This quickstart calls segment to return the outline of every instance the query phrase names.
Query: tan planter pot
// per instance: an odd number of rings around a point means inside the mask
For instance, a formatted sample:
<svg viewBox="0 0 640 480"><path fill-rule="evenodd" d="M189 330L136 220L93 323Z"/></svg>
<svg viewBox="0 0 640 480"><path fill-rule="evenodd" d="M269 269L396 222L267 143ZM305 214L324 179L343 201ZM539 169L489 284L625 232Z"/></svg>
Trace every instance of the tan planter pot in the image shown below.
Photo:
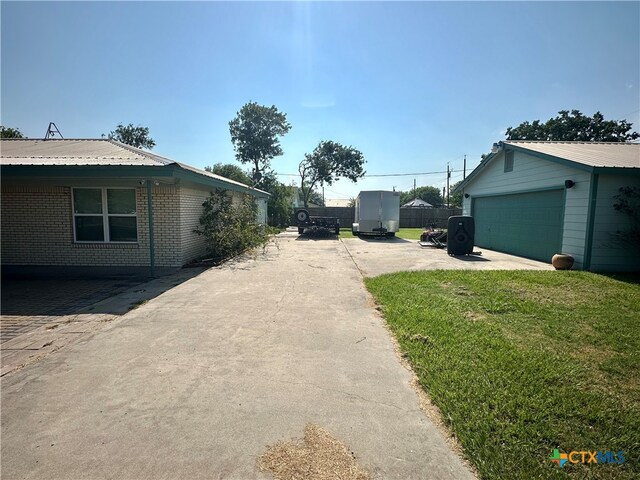
<svg viewBox="0 0 640 480"><path fill-rule="evenodd" d="M573 267L574 263L574 259L571 255L559 253L552 256L552 264L556 270L569 270Z"/></svg>

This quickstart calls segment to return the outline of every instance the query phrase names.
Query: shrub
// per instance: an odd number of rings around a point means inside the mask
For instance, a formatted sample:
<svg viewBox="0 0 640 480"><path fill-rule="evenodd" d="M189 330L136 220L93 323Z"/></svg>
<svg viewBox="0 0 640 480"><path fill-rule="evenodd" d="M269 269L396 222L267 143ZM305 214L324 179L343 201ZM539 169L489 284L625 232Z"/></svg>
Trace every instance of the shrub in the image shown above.
<svg viewBox="0 0 640 480"><path fill-rule="evenodd" d="M269 227L256 223L257 206L252 196L244 195L239 203L234 204L231 196L226 190L216 189L203 204L203 212L200 218L200 228L193 231L205 238L208 254L216 261L222 261L239 254L251 248L259 246L265 247L269 240Z"/></svg>

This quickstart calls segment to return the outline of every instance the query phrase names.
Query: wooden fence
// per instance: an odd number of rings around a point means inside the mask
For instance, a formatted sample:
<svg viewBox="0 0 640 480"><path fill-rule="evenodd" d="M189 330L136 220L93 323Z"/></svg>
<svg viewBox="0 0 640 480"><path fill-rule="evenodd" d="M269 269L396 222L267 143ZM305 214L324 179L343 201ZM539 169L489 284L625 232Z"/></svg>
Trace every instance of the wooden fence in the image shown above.
<svg viewBox="0 0 640 480"><path fill-rule="evenodd" d="M448 208L400 208L400 228L422 228L433 224L437 227L446 227L448 218L455 215L461 215L462 211L458 208L446 209ZM337 217L342 228L350 228L354 220L354 207L311 207L306 209L311 216ZM292 225L296 224L295 217L292 221Z"/></svg>

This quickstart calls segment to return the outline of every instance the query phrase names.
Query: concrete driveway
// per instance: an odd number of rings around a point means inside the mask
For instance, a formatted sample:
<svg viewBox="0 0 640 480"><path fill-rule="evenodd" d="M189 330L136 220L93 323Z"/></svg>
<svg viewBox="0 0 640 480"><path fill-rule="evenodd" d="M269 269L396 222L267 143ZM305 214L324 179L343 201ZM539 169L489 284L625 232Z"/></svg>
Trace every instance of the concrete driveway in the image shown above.
<svg viewBox="0 0 640 480"><path fill-rule="evenodd" d="M404 239L396 237L392 239L369 237L347 238L341 239L364 276L374 276L401 271L418 270L453 269L494 270L517 270L521 269L538 270L553 270L551 264L475 247L475 251L483 252L480 256L449 256L446 250L420 246L417 241Z"/></svg>
<svg viewBox="0 0 640 480"><path fill-rule="evenodd" d="M256 259L245 259L203 272L43 360L2 377L2 475L4 479L113 478L133 479L190 478L270 478L257 470L256 461L270 443L301 436L306 423L314 423L326 429L349 447L361 465L380 478L472 479L472 473L446 443L445 438L420 409L418 396L410 385L413 376L400 363L382 319L378 317L349 252L338 239L305 240L290 232L278 237L279 247Z"/></svg>

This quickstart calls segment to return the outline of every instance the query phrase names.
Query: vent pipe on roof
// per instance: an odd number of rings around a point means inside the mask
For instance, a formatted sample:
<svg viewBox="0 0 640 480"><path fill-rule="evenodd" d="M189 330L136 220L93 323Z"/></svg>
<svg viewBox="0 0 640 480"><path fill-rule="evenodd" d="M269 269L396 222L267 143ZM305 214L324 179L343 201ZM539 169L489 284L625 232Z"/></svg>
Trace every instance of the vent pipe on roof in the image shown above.
<svg viewBox="0 0 640 480"><path fill-rule="evenodd" d="M63 139L63 137L57 126L56 126L54 122L50 122L44 139L45 140L52 138L54 138L56 134L62 139Z"/></svg>

